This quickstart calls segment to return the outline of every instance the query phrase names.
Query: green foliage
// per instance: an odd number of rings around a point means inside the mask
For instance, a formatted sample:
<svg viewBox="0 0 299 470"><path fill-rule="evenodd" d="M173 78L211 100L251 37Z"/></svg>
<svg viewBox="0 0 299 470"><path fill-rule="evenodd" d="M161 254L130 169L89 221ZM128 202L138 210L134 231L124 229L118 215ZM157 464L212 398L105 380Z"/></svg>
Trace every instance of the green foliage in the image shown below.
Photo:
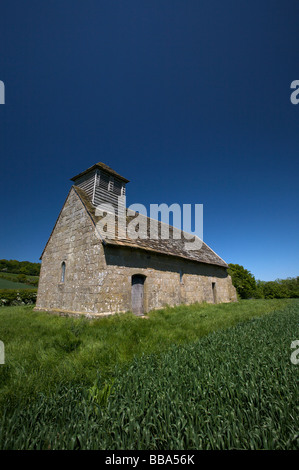
<svg viewBox="0 0 299 470"><path fill-rule="evenodd" d="M230 328L221 329L191 342L179 345L174 343L166 349L133 357L124 367L115 362L112 377L105 381L100 381L101 369L98 363L96 378L87 386L79 376L77 382L58 381L58 386L47 393L42 391L34 398L30 394L26 403L17 403L8 396L3 404L4 411L0 419L0 449L73 449L124 450L269 449L279 450L298 449L298 424L296 411L298 404L297 384L299 368L290 361L290 343L298 337L299 302L295 300L258 301L241 301L250 310L252 305L261 307L265 305L271 306L272 313L249 319ZM45 356L50 354L50 340L53 334L53 325L45 336L42 327L44 316L33 317L29 315L31 327L39 328L39 338L45 342L47 337L48 347ZM71 364L76 367L75 357L84 346L84 336L95 332L95 322L80 324L76 334L83 340L80 346L72 355ZM16 357L10 357L12 350L8 346L8 364L1 367L7 368L1 382L6 381L16 366ZM41 375L46 382L47 376L39 357L37 380ZM56 326L67 327L69 319L54 318ZM209 316L213 310L198 310L198 322L205 321L201 314ZM90 354L86 358L85 369L94 364L96 356ZM107 342L105 327L97 329L99 342L104 337ZM138 319L139 325L147 329L151 319L147 320ZM23 356L23 367L26 371L28 353ZM36 359L31 356L32 369L37 367ZM129 326L131 320L126 316L122 319ZM155 332L158 336L161 332L156 322ZM56 366L63 360L63 356L58 356ZM112 322L115 330L120 327L119 323ZM114 338L115 348L120 345ZM168 309L168 318L172 315ZM56 373L53 367L50 373Z"/></svg>
<svg viewBox="0 0 299 470"><path fill-rule="evenodd" d="M0 289L2 290L6 289L7 290L12 290L35 289L34 286L29 285L31 284L26 284L14 281L11 281L6 279L0 278Z"/></svg>
<svg viewBox="0 0 299 470"><path fill-rule="evenodd" d="M262 281L257 281L258 288L261 292L263 297L267 299L282 298L299 298L299 277L294 278L290 278L282 280L283 279L278 279L275 281L264 282Z"/></svg>
<svg viewBox="0 0 299 470"><path fill-rule="evenodd" d="M93 385L93 386L88 389L88 394L90 398L95 404L96 405L95 410L98 411L97 407L104 407L108 404L108 400L110 395L112 391L115 380L115 378L110 381L110 382L102 384L102 382L100 376L100 374L95 381Z"/></svg>
<svg viewBox="0 0 299 470"><path fill-rule="evenodd" d="M246 269L242 266L237 264L229 264L228 274L231 276L233 285L236 289L238 294L241 299L258 298L260 297L257 287L255 278L251 272Z"/></svg>
<svg viewBox="0 0 299 470"><path fill-rule="evenodd" d="M32 263L28 261L7 260L3 259L1 260L0 261L0 272L5 272L9 273L22 274L26 275L39 276L40 272L40 268L41 264L39 263Z"/></svg>
<svg viewBox="0 0 299 470"><path fill-rule="evenodd" d="M13 288L11 289L28 288L35 288L38 286L39 278L38 276L27 276L23 274L6 273L0 272L0 289L6 289Z"/></svg>
<svg viewBox="0 0 299 470"><path fill-rule="evenodd" d="M37 289L30 288L32 289L0 289L0 307L15 305L35 304L37 295Z"/></svg>
<svg viewBox="0 0 299 470"><path fill-rule="evenodd" d="M285 286L280 286L277 282L273 281L269 281L271 282L265 282L262 289L265 298L271 299L276 298L287 298L288 296L287 290L283 287Z"/></svg>
<svg viewBox="0 0 299 470"><path fill-rule="evenodd" d="M256 298L274 299L293 298L299 298L299 276L295 278L279 279L267 282L258 280L257 282L254 276L246 269L242 266L237 264L229 264L228 274L232 276L232 282L237 291L239 298L243 299Z"/></svg>
<svg viewBox="0 0 299 470"><path fill-rule="evenodd" d="M80 346L81 342L80 338L79 338L70 330L64 330L61 334L57 341L57 345L56 343L57 348L61 349L63 352L70 353L74 351Z"/></svg>
<svg viewBox="0 0 299 470"><path fill-rule="evenodd" d="M229 327L250 319L254 316L265 315L288 304L291 300L280 300L266 300L243 301L231 304L198 304L165 309L151 312L148 319L139 318L131 314L123 314L95 320L89 320L84 317L73 318L32 311L32 307L24 306L4 307L0 309L0 339L5 343L6 357L6 365L0 368L0 416L2 406L7 405L7 400L14 400L17 405L27 399L31 399L39 393L45 393L54 388L59 382L68 386L75 383L90 387L94 384L99 373L103 382L112 380L116 364L124 364L145 353L155 353L164 351L172 345L186 344L216 330Z"/></svg>

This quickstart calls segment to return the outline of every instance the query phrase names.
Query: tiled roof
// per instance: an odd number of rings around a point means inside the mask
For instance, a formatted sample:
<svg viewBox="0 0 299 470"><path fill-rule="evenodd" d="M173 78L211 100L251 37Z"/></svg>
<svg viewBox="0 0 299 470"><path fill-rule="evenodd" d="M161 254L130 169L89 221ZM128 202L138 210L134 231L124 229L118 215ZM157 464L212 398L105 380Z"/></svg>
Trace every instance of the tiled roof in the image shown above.
<svg viewBox="0 0 299 470"><path fill-rule="evenodd" d="M91 167L77 175L72 178L71 177L71 181L75 181L78 178L91 171L95 169L100 169L108 173L117 178L118 178L127 183L130 181L120 175L115 171L105 164L101 162L98 162Z"/></svg>
<svg viewBox="0 0 299 470"><path fill-rule="evenodd" d="M196 250L186 249L186 242L187 240L182 237L178 239L173 237L174 232L179 230L169 226L169 239L162 239L160 229L158 232L159 239L153 239L149 237L145 238L146 239L140 238L135 239L129 238L126 234L126 238L118 238L117 233L114 239L105 238L104 241L107 245L114 246L124 246L162 254L174 256L198 262L216 265L224 267L228 267L227 263L221 258L206 244L202 240L201 248ZM91 202L85 192L80 188L76 186L72 186L84 205L90 216L95 226L96 226L101 218L96 215L96 209ZM136 215L132 216L127 216L127 223L134 219ZM150 218L146 217L148 230L148 235L149 235ZM161 227L161 222L156 223Z"/></svg>

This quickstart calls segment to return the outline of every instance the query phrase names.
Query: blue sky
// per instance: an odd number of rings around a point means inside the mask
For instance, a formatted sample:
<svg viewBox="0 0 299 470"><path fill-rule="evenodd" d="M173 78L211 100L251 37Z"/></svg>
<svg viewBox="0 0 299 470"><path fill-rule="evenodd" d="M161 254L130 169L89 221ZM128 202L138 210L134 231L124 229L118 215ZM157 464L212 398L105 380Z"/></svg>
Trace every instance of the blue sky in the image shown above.
<svg viewBox="0 0 299 470"><path fill-rule="evenodd" d="M127 189L127 204L140 203L148 207L152 203L204 204L204 241L227 262L241 264L252 272L257 279L268 280L298 276L298 194L299 106L291 103L291 81L299 79L299 4L297 0L226 0L153 0L101 1L82 0L22 1L11 0L1 4L0 25L0 78L5 84L6 104L0 106L1 205L0 258L38 261L71 185L70 178L99 161L104 162L130 180Z"/></svg>

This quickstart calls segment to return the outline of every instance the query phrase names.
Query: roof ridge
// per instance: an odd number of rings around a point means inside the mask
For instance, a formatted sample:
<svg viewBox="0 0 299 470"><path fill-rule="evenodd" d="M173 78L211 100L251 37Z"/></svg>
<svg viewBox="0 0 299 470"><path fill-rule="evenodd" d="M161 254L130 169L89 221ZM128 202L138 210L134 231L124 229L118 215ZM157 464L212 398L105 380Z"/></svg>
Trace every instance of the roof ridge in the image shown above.
<svg viewBox="0 0 299 470"><path fill-rule="evenodd" d="M110 167L104 163L102 162L98 162L93 165L82 172L71 178L71 181L74 181L85 174L96 169L100 169L109 173L115 177L120 179L126 183L130 182L129 181L129 180L125 178L118 173Z"/></svg>
<svg viewBox="0 0 299 470"><path fill-rule="evenodd" d="M187 250L182 247L183 242L182 239L162 239L161 236L156 239L152 239L148 238L144 239L139 238L133 239L128 237L111 240L112 239L104 239L105 243L115 246L127 246L134 248L144 249L148 251L153 251L164 254L176 256L192 261L221 266L226 267L229 265L202 240L195 234L188 234L199 239L202 243L201 249L195 250ZM74 185L74 188L86 209L89 213L95 225L96 226L101 217L97 220L97 217L95 213L96 209L91 202L88 196L84 190ZM182 234L188 233L187 232L165 223L136 212L134 213L140 215L150 221L153 220L159 224L163 224L172 229L178 230ZM125 216L130 217L134 218L134 216ZM148 229L148 222L147 224L147 231ZM191 240L187 240L191 243Z"/></svg>

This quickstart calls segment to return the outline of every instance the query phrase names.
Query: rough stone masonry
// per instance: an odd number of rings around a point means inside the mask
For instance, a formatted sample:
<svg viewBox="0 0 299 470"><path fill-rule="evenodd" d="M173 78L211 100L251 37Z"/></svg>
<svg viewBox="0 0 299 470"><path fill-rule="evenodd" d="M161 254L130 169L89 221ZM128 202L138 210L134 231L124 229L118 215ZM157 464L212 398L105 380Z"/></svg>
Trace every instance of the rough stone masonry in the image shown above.
<svg viewBox="0 0 299 470"><path fill-rule="evenodd" d="M210 248L203 242L201 249L195 252L186 251L182 240L173 239L169 240L139 240L126 238L120 239L101 239L96 232L97 221L96 207L99 202L114 204L118 197L125 192L127 180L103 163L98 163L71 179L75 183L71 188L41 257L42 263L35 311L40 310L62 314L83 314L94 317L130 311L138 315L143 315L151 310L167 306L205 302L214 303L237 301L236 291L227 272L228 265Z"/></svg>

